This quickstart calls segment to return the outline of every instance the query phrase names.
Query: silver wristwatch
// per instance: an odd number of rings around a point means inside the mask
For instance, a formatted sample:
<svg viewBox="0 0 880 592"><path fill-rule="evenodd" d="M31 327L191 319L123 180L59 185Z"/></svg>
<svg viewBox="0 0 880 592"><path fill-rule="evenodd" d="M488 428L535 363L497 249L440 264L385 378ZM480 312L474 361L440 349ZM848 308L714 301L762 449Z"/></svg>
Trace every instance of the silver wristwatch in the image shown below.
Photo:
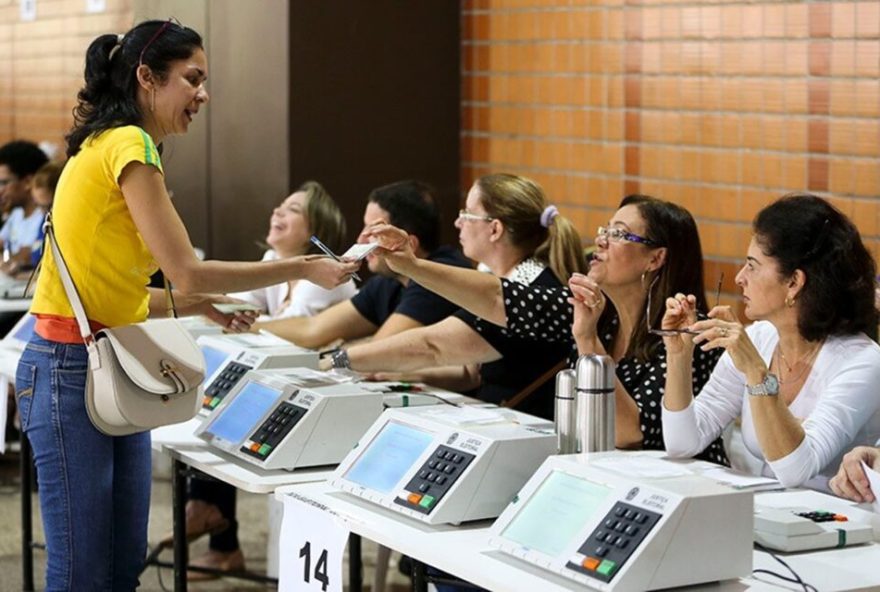
<svg viewBox="0 0 880 592"><path fill-rule="evenodd" d="M341 369L342 368L347 369L351 369L349 357L345 349L340 348L332 353L331 358L333 368Z"/></svg>
<svg viewBox="0 0 880 592"><path fill-rule="evenodd" d="M766 373L762 382L756 385L747 385L747 391L750 396L777 396L779 392L779 382L777 376L769 372Z"/></svg>

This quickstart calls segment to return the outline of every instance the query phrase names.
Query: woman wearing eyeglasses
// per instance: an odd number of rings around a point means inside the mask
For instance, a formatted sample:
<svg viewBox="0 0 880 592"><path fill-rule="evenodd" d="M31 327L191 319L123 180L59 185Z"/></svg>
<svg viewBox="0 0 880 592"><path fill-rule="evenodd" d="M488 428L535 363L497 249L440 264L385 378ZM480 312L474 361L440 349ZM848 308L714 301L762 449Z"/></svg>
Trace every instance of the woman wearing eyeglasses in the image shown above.
<svg viewBox="0 0 880 592"><path fill-rule="evenodd" d="M553 417L553 369L565 359L568 350L564 343L548 344L542 340L511 339L500 327L485 323L469 312L463 310L432 326L407 331L391 337L346 348L350 368L364 372L394 371L401 374L376 376L421 381L461 392L473 392L479 399L499 404L520 401L516 409L549 419ZM477 274L498 277L523 286L562 286L561 281L575 272L585 271L580 238L570 221L559 215L555 207L548 206L542 188L527 178L505 174L483 176L475 182L455 223L464 254L490 273L472 272Z"/></svg>
<svg viewBox="0 0 880 592"><path fill-rule="evenodd" d="M702 253L695 222L689 213L678 205L645 196L635 195L626 197L606 227L600 228L589 274L572 274L568 288L525 286L501 278L485 277L466 270L452 270L418 261L407 251L399 231L387 226L374 228L372 234L385 249L378 253L384 255L389 266L489 322L502 327L509 334L523 339L569 344L571 365L579 354L598 353L610 355L616 361L616 446L623 448L663 449L660 406L665 380L666 355L660 337L649 329L658 328L664 312L663 295L680 291L699 294L697 310L707 311L703 287ZM718 352L700 352L693 360L693 379L696 392L703 385L719 356ZM728 463L720 438L706 444L703 458L718 463ZM649 290L658 295L647 309Z"/></svg>
<svg viewBox="0 0 880 592"><path fill-rule="evenodd" d="M136 26L124 35L101 35L90 44L85 59L85 84L79 93L73 128L67 137L67 163L57 185L53 210L54 231L93 330L135 323L165 312L163 293L146 288L150 277L159 267L182 293L176 299L182 314L205 313L233 329L247 329L254 319L249 315L219 315L201 293L241 291L303 278L328 288L344 283L357 266L322 258L301 257L258 263L199 261L166 189L159 148L168 135L184 134L209 97L204 86L209 71L201 37L192 30L174 22L148 21ZM35 335L22 354L17 372L16 391L22 427L33 447L48 556L46 590L135 590L145 557L151 469L149 432L114 438L98 431L90 421L84 403L88 354L61 282L51 250L46 248L31 310L37 317Z"/></svg>
<svg viewBox="0 0 880 592"><path fill-rule="evenodd" d="M691 294L684 292L669 295L663 327L693 331L696 335L679 334L664 337L669 363L663 412L667 449L674 456L690 456L737 418L741 418L744 444L753 455L763 461L762 475L776 478L785 487L802 486L826 491L845 452L854 445L873 445L880 435L880 397L876 394L880 378L880 348L867 334L876 334L877 313L874 307L875 264L851 221L826 201L811 195L789 195L768 206L756 215L746 261L735 279L743 292L746 318L756 322L746 329L727 307L715 307L704 321L696 318ZM725 351L699 397L693 401L690 374L691 358L700 351Z"/></svg>

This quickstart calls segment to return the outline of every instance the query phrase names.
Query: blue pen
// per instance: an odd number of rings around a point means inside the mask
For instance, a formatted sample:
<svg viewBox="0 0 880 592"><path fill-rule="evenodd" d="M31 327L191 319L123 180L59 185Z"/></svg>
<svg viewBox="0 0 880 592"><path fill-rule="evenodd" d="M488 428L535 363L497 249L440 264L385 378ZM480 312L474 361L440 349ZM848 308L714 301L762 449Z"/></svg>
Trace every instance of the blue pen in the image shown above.
<svg viewBox="0 0 880 592"><path fill-rule="evenodd" d="M310 241L323 252L335 260L341 262L342 260L331 250L324 244L314 235L310 236ZM354 272L350 274L352 278L358 281L362 281L360 277Z"/></svg>

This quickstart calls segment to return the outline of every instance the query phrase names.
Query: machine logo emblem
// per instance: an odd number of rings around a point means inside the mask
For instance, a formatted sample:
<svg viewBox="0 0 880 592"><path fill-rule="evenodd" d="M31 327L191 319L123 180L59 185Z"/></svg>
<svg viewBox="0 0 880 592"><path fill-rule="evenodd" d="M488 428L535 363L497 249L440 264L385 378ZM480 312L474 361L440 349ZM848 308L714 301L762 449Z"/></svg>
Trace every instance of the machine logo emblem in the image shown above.
<svg viewBox="0 0 880 592"><path fill-rule="evenodd" d="M447 440L446 444L449 445L453 444L458 438L459 435L458 432L455 432L451 434Z"/></svg>
<svg viewBox="0 0 880 592"><path fill-rule="evenodd" d="M638 494L639 492L639 488L637 487L633 487L627 494L625 500L630 501L635 498Z"/></svg>

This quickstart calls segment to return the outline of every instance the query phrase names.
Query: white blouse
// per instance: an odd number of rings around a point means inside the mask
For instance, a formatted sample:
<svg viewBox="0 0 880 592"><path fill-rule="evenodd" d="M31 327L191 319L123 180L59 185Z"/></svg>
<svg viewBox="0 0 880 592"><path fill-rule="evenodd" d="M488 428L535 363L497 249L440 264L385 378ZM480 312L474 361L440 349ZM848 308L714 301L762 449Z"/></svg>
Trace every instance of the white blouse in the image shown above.
<svg viewBox="0 0 880 592"><path fill-rule="evenodd" d="M352 279L329 291L307 280L301 279L296 282L291 293L287 282L249 291L227 294L231 297L245 301L261 307L270 319L276 319L305 316L313 316L336 303L350 299L358 291ZM274 261L280 259L276 252L270 249L263 256L262 261Z"/></svg>
<svg viewBox="0 0 880 592"><path fill-rule="evenodd" d="M693 456L721 434L724 428L738 417L742 417L742 433L745 446L755 457L764 461L762 475L775 478L785 487L801 486L828 492L828 480L835 475L843 455L856 445L872 445L880 435L880 346L863 334L850 336L827 337L801 390L789 406L789 411L802 421L805 438L798 447L786 456L774 461L766 461L760 446L751 414L744 375L736 369L728 353L723 354L709 381L687 409L672 412L662 405L662 418L666 448L670 455L680 457ZM776 328L770 322L758 322L745 329L768 367L778 340Z"/></svg>

